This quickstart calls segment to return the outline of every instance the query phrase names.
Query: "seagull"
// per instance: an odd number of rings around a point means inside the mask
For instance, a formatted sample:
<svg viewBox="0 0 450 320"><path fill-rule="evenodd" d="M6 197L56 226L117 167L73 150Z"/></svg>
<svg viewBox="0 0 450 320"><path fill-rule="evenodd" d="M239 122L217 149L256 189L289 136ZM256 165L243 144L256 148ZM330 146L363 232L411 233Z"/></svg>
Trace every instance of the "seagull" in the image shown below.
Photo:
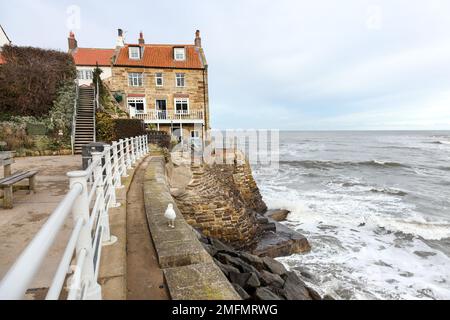
<svg viewBox="0 0 450 320"><path fill-rule="evenodd" d="M175 225L176 213L173 208L173 204L169 204L164 216L166 218L169 220L168 224L170 228L175 228Z"/></svg>

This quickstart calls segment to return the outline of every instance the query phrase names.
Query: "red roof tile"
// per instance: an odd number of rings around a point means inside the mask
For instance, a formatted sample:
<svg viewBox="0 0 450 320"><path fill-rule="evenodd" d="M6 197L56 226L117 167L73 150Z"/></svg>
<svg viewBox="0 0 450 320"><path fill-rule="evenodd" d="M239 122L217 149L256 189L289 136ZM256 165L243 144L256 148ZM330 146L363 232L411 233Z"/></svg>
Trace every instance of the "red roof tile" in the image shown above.
<svg viewBox="0 0 450 320"><path fill-rule="evenodd" d="M198 48L192 45L153 45L149 44L144 46L144 51L142 59L139 60L129 59L129 46L138 46L136 45L127 45L121 49L114 64L116 66L130 66L143 67L166 68L193 69L203 69L204 67ZM173 48L186 47L186 61L174 61Z"/></svg>
<svg viewBox="0 0 450 320"><path fill-rule="evenodd" d="M106 49L84 48L77 48L72 54L74 58L75 64L78 66L94 66L98 63L99 66L111 66L111 59L115 52L115 49Z"/></svg>

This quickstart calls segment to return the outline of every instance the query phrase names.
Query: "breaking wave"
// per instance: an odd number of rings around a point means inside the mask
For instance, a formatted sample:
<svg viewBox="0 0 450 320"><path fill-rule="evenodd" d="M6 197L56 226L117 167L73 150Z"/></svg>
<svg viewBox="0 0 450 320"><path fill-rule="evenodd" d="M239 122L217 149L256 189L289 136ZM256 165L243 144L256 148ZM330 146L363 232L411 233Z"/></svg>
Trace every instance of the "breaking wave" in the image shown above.
<svg viewBox="0 0 450 320"><path fill-rule="evenodd" d="M291 161L280 161L280 165L287 165L295 167L301 167L309 169L328 169L342 167L358 167L365 166L363 167L384 168L409 168L408 165L395 162L386 162L374 160L368 161L355 162L345 161L340 162L330 161L303 160L302 160L295 160Z"/></svg>

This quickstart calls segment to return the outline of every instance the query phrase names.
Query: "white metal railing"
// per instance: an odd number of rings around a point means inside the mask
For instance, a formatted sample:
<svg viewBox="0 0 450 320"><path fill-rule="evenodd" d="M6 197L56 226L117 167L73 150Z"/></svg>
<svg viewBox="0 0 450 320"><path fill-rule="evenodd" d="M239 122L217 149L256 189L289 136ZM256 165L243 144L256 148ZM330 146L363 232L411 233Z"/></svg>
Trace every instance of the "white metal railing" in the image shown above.
<svg viewBox="0 0 450 320"><path fill-rule="evenodd" d="M139 119L146 121L167 120L204 120L204 114L202 110L193 110L189 111L185 110L176 112L172 110L164 111L156 111L150 110L144 113L135 112L131 114L131 117Z"/></svg>
<svg viewBox="0 0 450 320"><path fill-rule="evenodd" d="M118 239L110 234L108 209L120 206L116 199L116 189L122 188L121 178L127 176L127 170L131 168L133 164L149 152L147 135L131 138L123 139L106 146L103 152L93 152L90 164L86 170L69 172L70 189L46 222L17 260L0 283L0 300L22 299L47 256L49 251L68 216L72 214L74 226L46 297L47 300L58 300L65 285L67 290L69 300L97 300L102 298L101 287L98 283L98 277L102 246L115 243Z"/></svg>

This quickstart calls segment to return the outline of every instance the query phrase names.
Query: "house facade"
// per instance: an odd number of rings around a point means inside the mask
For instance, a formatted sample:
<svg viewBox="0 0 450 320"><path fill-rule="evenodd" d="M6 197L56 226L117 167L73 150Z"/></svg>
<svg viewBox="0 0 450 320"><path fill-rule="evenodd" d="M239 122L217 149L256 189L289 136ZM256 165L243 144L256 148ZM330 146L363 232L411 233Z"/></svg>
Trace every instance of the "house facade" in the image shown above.
<svg viewBox="0 0 450 320"><path fill-rule="evenodd" d="M88 86L92 84L93 76L93 72L97 65L103 71L100 77L103 81L109 79L112 75L112 61L115 51L114 49L85 48L79 48L78 43L73 32L70 32L68 40L69 49L69 53L71 53L74 59L77 71L77 76L79 84L84 86Z"/></svg>
<svg viewBox="0 0 450 320"><path fill-rule="evenodd" d="M122 101L131 118L142 119L148 128L168 132L183 141L196 140L204 140L206 131L210 128L208 86L208 67L201 43L200 32L196 31L194 44L146 44L142 31L136 43L126 43L124 38L123 31L119 28L116 46L110 60L111 74L104 72L103 77L113 93L122 97ZM74 57L78 69L81 73L85 70L92 70L96 65L88 65L103 55L106 61L110 54L109 49L85 49L77 48L76 41L71 43L69 35L69 46Z"/></svg>
<svg viewBox="0 0 450 320"><path fill-rule="evenodd" d="M200 32L197 30L194 44L186 45L168 45L146 44L142 32L136 44L126 44L117 48L110 85L112 91L122 94L126 102L129 113L132 118L142 119L148 126L158 130L167 131L181 139L200 139L204 137L204 133L209 127L209 111L207 62L201 45Z"/></svg>

